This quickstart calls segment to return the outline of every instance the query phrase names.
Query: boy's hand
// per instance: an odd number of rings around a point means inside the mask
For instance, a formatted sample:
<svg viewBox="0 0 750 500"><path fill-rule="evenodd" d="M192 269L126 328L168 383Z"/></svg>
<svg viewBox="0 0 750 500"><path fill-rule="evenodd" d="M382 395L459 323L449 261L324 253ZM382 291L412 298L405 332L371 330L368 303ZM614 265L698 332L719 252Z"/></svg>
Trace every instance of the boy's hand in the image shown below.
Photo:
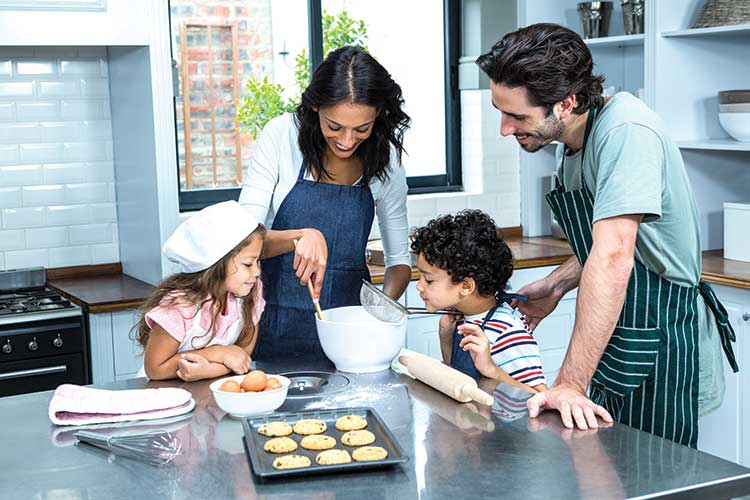
<svg viewBox="0 0 750 500"><path fill-rule="evenodd" d="M223 364L232 371L237 374L244 374L249 371L251 364L251 359L249 355L242 347L235 345L224 346L223 359Z"/></svg>
<svg viewBox="0 0 750 500"><path fill-rule="evenodd" d="M483 376L491 378L496 378L498 368L492 359L490 353L489 341L487 337L479 326L474 324L463 324L458 327L458 333L464 336L459 345L463 350L469 352L476 368Z"/></svg>
<svg viewBox="0 0 750 500"><path fill-rule="evenodd" d="M186 382L190 382L204 378L204 374L210 362L202 356L193 353L187 352L178 361L178 368L176 374L180 379Z"/></svg>

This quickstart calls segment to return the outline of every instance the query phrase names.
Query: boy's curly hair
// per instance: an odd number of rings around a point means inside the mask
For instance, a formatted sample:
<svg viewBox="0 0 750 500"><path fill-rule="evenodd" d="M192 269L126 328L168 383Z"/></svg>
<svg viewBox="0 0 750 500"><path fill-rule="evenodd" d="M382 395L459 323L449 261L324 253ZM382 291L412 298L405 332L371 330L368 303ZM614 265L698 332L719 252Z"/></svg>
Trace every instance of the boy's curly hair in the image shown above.
<svg viewBox="0 0 750 500"><path fill-rule="evenodd" d="M513 271L513 257L510 249L503 239L501 233L490 216L480 210L463 210L454 215L445 215L432 220L425 226L414 229L411 235L412 239L411 248L415 254L422 253L428 263L444 270L451 276L453 283L457 284L467 277L473 278L481 295L486 296L496 296L504 291Z"/></svg>

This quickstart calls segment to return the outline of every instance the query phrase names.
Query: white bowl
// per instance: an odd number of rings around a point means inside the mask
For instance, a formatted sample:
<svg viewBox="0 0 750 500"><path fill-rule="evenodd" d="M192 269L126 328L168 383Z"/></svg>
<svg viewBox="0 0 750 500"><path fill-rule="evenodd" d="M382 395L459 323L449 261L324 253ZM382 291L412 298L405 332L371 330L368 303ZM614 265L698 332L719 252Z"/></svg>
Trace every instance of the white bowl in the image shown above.
<svg viewBox="0 0 750 500"><path fill-rule="evenodd" d="M734 112L730 113L719 113L719 120L724 130L737 141L746 142L750 142L750 112Z"/></svg>
<svg viewBox="0 0 750 500"><path fill-rule="evenodd" d="M748 103L740 103L720 104L719 109L721 113L745 113L750 112L750 102Z"/></svg>
<svg viewBox="0 0 750 500"><path fill-rule="evenodd" d="M289 379L283 376L267 374L267 377L276 379L283 384L281 388L269 391L236 393L219 390L225 381L233 380L240 384L246 375L237 375L222 378L211 383L209 387L213 393L217 405L224 411L235 417L244 417L260 415L272 412L278 408L284 403L290 383Z"/></svg>
<svg viewBox="0 0 750 500"><path fill-rule="evenodd" d="M392 360L404 345L406 336L406 318L398 323L387 323L374 318L360 305L323 310L323 321L316 317L316 323L319 339L323 350L339 371L354 373L370 373L388 369Z"/></svg>

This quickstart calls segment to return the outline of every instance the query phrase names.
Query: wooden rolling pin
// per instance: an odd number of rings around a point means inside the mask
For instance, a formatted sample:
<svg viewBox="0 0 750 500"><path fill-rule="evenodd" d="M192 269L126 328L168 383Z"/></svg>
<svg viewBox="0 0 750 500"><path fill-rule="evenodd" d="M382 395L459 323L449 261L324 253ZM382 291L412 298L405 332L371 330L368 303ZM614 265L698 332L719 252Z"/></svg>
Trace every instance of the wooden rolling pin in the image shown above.
<svg viewBox="0 0 750 500"><path fill-rule="evenodd" d="M428 356L415 353L413 354L400 356L399 360L415 378L460 402L464 403L472 400L485 405L493 405L493 396L479 389L474 379Z"/></svg>

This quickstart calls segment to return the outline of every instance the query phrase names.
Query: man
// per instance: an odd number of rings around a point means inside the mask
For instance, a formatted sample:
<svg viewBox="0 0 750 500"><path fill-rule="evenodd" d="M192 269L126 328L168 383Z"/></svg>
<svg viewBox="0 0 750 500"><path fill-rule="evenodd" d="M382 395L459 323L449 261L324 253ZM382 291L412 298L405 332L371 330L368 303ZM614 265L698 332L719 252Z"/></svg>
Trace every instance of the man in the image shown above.
<svg viewBox="0 0 750 500"><path fill-rule="evenodd" d="M493 105L502 113L501 135L514 135L522 148L532 153L554 140L563 143L557 149L558 186L546 197L576 255L545 278L519 289L530 301L517 304L533 328L555 308L563 295L578 286L576 321L566 357L554 386L528 400L531 418L544 409L558 409L565 427L597 428L597 415L607 422L618 421L690 446L696 447L700 385L703 410L720 401L723 388L720 370L710 370L720 355L720 340L733 369L737 370L730 342L735 339L725 313L708 284L701 282L701 247L696 205L678 148L668 137L658 116L632 95L624 93L602 99L602 76L592 75L593 63L589 49L576 33L555 24L536 24L508 34L476 61L490 79Z"/></svg>

